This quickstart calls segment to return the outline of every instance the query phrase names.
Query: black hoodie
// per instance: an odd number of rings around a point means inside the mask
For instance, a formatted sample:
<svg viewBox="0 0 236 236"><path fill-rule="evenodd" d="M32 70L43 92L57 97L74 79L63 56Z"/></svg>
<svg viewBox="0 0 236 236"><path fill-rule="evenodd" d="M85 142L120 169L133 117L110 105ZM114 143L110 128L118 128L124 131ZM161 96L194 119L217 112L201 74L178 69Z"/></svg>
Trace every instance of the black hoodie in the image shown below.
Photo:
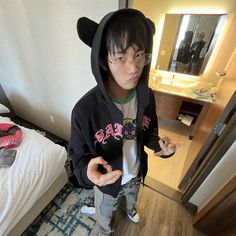
<svg viewBox="0 0 236 236"><path fill-rule="evenodd" d="M101 49L101 44L103 33L107 23L113 16L122 12L128 12L131 14L138 14L143 20L146 26L148 45L147 53L151 53L152 47L152 40L155 28L153 23L140 12L133 9L123 9L107 14L98 24L84 17L79 19L77 26L79 36L83 42L92 47L91 56L91 64L93 74L97 82L97 86L92 89L79 100L72 111L71 126L71 136L68 149L68 153L72 159L73 167L73 171L80 185L86 187L90 187L94 185L87 177L87 167L90 160L95 157L101 156L111 165L113 170L122 170L123 166L122 161L123 131L123 113L114 105L105 88L104 81L99 63L99 53ZM144 145L152 149L156 152L161 150L158 142L159 138L157 132L158 128L155 107L155 100L152 92L148 87L148 83L150 64L144 67L140 80L136 88L138 105L137 110L136 129L137 127L137 154L140 161L140 173L144 181L147 171L147 155L144 150ZM101 191L114 197L116 197L120 189L121 183L121 176L115 183L104 186L97 186Z"/></svg>

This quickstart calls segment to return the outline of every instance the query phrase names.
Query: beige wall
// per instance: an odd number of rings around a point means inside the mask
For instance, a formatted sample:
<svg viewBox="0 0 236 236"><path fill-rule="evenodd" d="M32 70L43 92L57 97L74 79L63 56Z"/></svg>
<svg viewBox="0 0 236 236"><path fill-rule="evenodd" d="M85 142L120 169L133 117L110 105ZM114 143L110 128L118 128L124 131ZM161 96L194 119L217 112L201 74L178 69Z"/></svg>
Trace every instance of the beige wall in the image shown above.
<svg viewBox="0 0 236 236"><path fill-rule="evenodd" d="M160 44L159 51L157 58L158 64L157 63L157 68L161 70L167 70L169 69L169 65L170 59L175 51L171 50L175 47L176 41L176 33L178 29L179 25L180 15L169 15L168 18L165 18L163 31L162 34L162 39L166 39L165 40L161 40ZM172 27L167 27L167 26L171 26Z"/></svg>
<svg viewBox="0 0 236 236"><path fill-rule="evenodd" d="M154 39L154 48L153 52L157 55L159 47L158 38L160 37L158 30L159 24L163 23L162 22L162 18L163 14L168 13L216 13L227 13L236 14L236 5L235 0L193 0L192 1L186 0L174 0L170 1L152 0L145 1L141 0L132 0L132 7L141 10L147 16L155 22L157 29L157 33ZM236 17L231 15L228 18L228 25L224 28L228 31L226 33L221 35L220 44L220 49L215 52L213 56L214 58L208 71L204 76L205 80L211 81L215 80L215 74L217 71L224 70L227 63L236 44L236 26ZM154 68L155 63L153 63L152 68Z"/></svg>
<svg viewBox="0 0 236 236"><path fill-rule="evenodd" d="M234 55L232 60L228 68L228 70L227 74L223 80L220 87L219 91L217 93L217 100L213 103L210 106L204 120L203 120L195 137L192 142L188 152L186 161L182 175L183 177L186 172L192 163L201 148L203 144L206 140L213 127L214 127L217 121L234 92L236 88L236 55Z"/></svg>

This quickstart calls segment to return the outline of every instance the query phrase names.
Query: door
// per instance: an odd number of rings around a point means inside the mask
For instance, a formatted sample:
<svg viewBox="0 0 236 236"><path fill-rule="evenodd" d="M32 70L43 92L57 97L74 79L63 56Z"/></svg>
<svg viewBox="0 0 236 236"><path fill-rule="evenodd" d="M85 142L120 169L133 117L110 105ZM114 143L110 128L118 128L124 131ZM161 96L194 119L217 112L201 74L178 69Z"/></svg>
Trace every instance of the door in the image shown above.
<svg viewBox="0 0 236 236"><path fill-rule="evenodd" d="M185 190L191 181L193 177L198 170L200 166L205 159L207 155L212 149L214 145L219 138L222 132L235 112L236 112L236 90L233 95L227 104L216 123L215 127L213 128L206 141L203 145L190 167L187 171L185 175L179 185L179 189L184 190Z"/></svg>

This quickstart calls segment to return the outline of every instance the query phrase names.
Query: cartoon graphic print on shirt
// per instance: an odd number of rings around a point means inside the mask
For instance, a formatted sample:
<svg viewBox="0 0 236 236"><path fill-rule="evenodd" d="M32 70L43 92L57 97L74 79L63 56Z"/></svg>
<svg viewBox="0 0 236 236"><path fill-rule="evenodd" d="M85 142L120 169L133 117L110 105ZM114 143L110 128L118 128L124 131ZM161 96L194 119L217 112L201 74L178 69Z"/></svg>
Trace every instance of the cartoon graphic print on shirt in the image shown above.
<svg viewBox="0 0 236 236"><path fill-rule="evenodd" d="M136 119L129 118L125 118L123 121L123 134L124 134L123 139L124 143L126 140L136 140Z"/></svg>
<svg viewBox="0 0 236 236"><path fill-rule="evenodd" d="M136 119L127 118L125 119L124 120L123 125L122 125L118 123L113 124L109 124L104 128L106 129L100 129L96 132L94 136L95 140L94 145L95 143L96 146L97 142L104 144L106 144L108 139L111 137L112 137L117 140L122 140L120 139L124 138L124 142L126 140L131 140L136 138ZM142 124L143 130L147 130L149 127L151 120L149 117L145 116L143 116L143 120ZM123 127L124 129L124 133L123 132ZM123 133L124 135L124 137L123 137Z"/></svg>

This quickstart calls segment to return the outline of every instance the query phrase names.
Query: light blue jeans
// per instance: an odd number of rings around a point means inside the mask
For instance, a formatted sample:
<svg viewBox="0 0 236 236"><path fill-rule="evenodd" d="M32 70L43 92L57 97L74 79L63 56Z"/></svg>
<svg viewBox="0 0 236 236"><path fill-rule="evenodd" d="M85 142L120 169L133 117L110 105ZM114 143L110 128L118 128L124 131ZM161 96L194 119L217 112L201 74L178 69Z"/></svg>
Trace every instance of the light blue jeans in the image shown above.
<svg viewBox="0 0 236 236"><path fill-rule="evenodd" d="M95 186L94 189L95 206L96 212L96 225L94 230L93 231L92 235L105 236L113 235L111 234L114 232L113 225L113 221L115 213L118 208L119 205L122 198L124 198L126 203L126 211L128 212L132 210L137 200L137 197L140 186L140 179L141 178L137 177L132 179L127 183L126 184L121 186L121 189L116 198L114 198L111 196L102 192Z"/></svg>

